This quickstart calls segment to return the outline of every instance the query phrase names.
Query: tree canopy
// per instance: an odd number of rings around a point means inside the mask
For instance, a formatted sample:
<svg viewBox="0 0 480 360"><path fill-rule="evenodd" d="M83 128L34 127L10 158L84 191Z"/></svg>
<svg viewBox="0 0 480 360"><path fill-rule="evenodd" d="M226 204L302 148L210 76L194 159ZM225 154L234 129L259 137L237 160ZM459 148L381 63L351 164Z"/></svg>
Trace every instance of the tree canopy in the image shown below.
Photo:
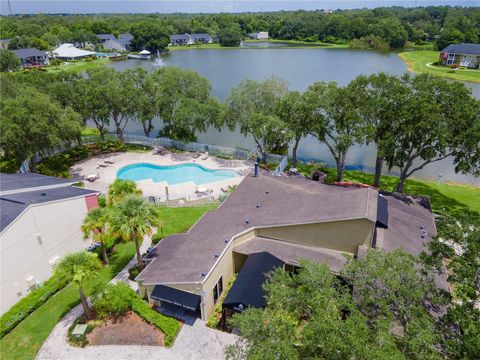
<svg viewBox="0 0 480 360"><path fill-rule="evenodd" d="M16 55L11 51L6 49L0 49L0 72L8 72L18 70L20 67L20 61Z"/></svg>

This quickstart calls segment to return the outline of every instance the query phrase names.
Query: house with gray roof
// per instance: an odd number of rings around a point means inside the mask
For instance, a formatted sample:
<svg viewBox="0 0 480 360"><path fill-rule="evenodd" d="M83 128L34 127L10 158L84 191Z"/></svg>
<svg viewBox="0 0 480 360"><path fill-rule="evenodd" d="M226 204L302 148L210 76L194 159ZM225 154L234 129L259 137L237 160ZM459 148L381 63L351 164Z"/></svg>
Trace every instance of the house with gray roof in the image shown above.
<svg viewBox="0 0 480 360"><path fill-rule="evenodd" d="M148 264L136 279L142 294L148 296L150 303L159 306L166 303L182 306L182 291L188 301L188 309L192 310L192 295L196 296L196 312L203 319L207 319L223 290L235 273L241 273L246 260L253 254L267 253L282 262L285 269L293 270L299 266L299 259L306 259L327 265L334 274L340 274L349 260L361 257L370 248L381 248L389 251L399 248L417 256L436 233L433 215L427 198L418 198L395 194L382 194L376 188L346 187L322 184L303 178L262 175L257 177L246 177L237 188L217 209L209 211L186 233L166 237L144 258ZM448 287L444 275L438 275L437 279L440 287ZM175 300L170 296L175 292Z"/></svg>
<svg viewBox="0 0 480 360"><path fill-rule="evenodd" d="M31 173L19 174L6 174L0 173L0 257L1 261L0 294L0 314L4 313L19 300L38 287L51 276L54 265L66 254L87 248L89 244L83 240L83 236L80 229L85 214L90 210L98 206L98 192L74 186L74 181L70 180Z"/></svg>
<svg viewBox="0 0 480 360"><path fill-rule="evenodd" d="M457 66L475 69L479 69L480 63L480 44L460 43L462 44L451 44L444 49L440 53L440 61L443 65L450 66Z"/></svg>
<svg viewBox="0 0 480 360"><path fill-rule="evenodd" d="M206 44L214 42L212 36L206 33L192 34L184 33L186 34L170 35L170 44L168 44L172 46L200 44Z"/></svg>
<svg viewBox="0 0 480 360"><path fill-rule="evenodd" d="M104 49L118 51L122 52L123 51L131 51L131 42L133 39L133 35L129 33L123 33L119 34L118 38L112 34L96 34L96 36L100 41Z"/></svg>
<svg viewBox="0 0 480 360"><path fill-rule="evenodd" d="M47 53L39 50L35 48L26 48L22 49L17 49L12 51L19 59L23 67L36 67L48 65L49 62Z"/></svg>

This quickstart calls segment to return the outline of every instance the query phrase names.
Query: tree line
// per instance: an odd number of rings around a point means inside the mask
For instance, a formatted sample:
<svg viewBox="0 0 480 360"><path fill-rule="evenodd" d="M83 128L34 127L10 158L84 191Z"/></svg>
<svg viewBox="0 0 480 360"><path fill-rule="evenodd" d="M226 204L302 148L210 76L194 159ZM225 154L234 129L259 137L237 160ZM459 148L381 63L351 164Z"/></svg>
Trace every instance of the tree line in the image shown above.
<svg viewBox="0 0 480 360"><path fill-rule="evenodd" d="M480 39L480 8L473 8L439 6L410 8L397 7L350 10L338 10L328 14L322 11L287 11L262 13L178 14L75 15L25 15L2 17L2 26L0 30L0 37L12 39L9 48L34 47L41 49L50 49L64 42L83 43L88 42L99 43L94 34L105 33L116 34L130 32L134 35L133 45L138 49L158 50L167 47L169 34L198 33L209 33L217 37L227 46L237 46L241 38L258 31L268 31L271 38L288 40L319 41L330 43L351 43L355 47L404 48L408 41L418 44L423 44L427 41L434 41L439 50L451 43L469 42L478 43Z"/></svg>
<svg viewBox="0 0 480 360"><path fill-rule="evenodd" d="M430 75L405 75L398 77L381 73L368 76L361 75L345 86L340 86L334 82L315 82L303 92L289 90L285 81L277 78L267 79L261 82L246 79L232 89L224 104L212 95L209 81L195 72L174 67L165 67L149 73L139 68L119 72L107 67L89 70L85 76L62 73L54 75L38 72L3 76L1 92L1 133L0 145L4 154L20 163L38 153L45 154L57 146L81 141L80 131L87 121L94 123L102 136L112 125L122 141L128 122L137 121L142 125L146 137L154 131L153 120L157 116L164 122L157 135L183 141L195 141L197 132L206 132L211 125L218 130L226 127L233 131L238 128L243 135L252 137L256 144L262 162L266 162L268 152L285 153L291 144L293 167L297 165L297 149L302 138L310 134L326 147L336 163L338 181L342 181L348 152L354 144L376 144L375 186L379 186L382 169L397 167L400 173L396 191L403 192L405 180L430 163L452 156L456 173L480 174L480 103L463 83L446 81Z"/></svg>

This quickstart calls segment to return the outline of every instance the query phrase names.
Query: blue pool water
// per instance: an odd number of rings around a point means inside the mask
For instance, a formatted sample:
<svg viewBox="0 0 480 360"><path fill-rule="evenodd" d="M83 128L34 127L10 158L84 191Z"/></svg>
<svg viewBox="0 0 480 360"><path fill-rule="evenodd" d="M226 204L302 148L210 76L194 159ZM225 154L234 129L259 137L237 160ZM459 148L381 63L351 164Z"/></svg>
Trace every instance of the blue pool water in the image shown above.
<svg viewBox="0 0 480 360"><path fill-rule="evenodd" d="M120 169L117 173L117 178L125 180L141 181L142 180L151 179L155 182L160 182L165 181L170 185L192 181L197 185L201 185L240 176L240 174L232 170L211 170L195 164L185 164L162 166L143 163L138 163L126 166Z"/></svg>

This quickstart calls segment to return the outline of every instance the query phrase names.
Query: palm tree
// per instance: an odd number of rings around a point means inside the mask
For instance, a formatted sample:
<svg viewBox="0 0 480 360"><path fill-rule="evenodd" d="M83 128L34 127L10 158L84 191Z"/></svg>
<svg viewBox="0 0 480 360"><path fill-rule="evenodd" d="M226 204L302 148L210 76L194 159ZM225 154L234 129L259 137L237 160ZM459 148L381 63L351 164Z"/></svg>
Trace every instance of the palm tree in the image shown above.
<svg viewBox="0 0 480 360"><path fill-rule="evenodd" d="M92 240L96 242L100 242L101 246L103 260L106 265L108 265L108 256L107 256L105 243L109 221L109 215L110 211L106 208L99 207L89 212L84 219L81 229L84 235L84 239L92 238Z"/></svg>
<svg viewBox="0 0 480 360"><path fill-rule="evenodd" d="M130 180L125 180L117 179L109 186L108 193L108 205L112 205L117 203L121 201L128 195L141 195L142 193L140 189L138 189L135 182Z"/></svg>
<svg viewBox="0 0 480 360"><path fill-rule="evenodd" d="M93 279L98 273L102 267L96 254L91 253L84 251L73 253L65 256L58 265L55 266L54 275L65 278L78 286L80 299L84 310L85 316L87 320L91 318L91 312L88 305L87 299L83 291L83 288L86 282Z"/></svg>
<svg viewBox="0 0 480 360"><path fill-rule="evenodd" d="M152 227L159 225L160 221L158 208L154 205L147 202L142 198L136 195L128 195L124 200L116 205L112 215L111 228L111 232L125 241L134 241L136 249L138 268L143 270L143 263L140 252L139 242L143 237L152 233Z"/></svg>

